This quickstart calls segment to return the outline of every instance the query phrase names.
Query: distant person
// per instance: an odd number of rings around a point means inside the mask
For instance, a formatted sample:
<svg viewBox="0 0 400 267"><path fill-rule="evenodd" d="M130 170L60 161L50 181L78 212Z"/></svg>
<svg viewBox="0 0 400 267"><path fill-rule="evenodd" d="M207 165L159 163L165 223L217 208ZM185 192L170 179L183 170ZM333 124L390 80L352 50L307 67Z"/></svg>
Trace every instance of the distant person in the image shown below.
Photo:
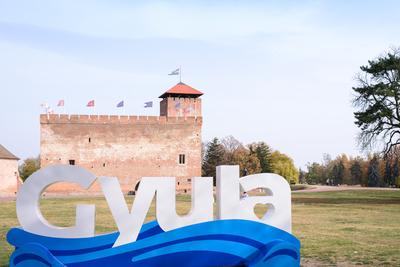
<svg viewBox="0 0 400 267"><path fill-rule="evenodd" d="M330 185L330 181L329 177L326 181L326 185L329 186Z"/></svg>
<svg viewBox="0 0 400 267"><path fill-rule="evenodd" d="M243 176L247 176L248 175L248 171L246 167L243 171Z"/></svg>
<svg viewBox="0 0 400 267"><path fill-rule="evenodd" d="M249 196L247 192L245 190L242 194L242 198L247 198Z"/></svg>

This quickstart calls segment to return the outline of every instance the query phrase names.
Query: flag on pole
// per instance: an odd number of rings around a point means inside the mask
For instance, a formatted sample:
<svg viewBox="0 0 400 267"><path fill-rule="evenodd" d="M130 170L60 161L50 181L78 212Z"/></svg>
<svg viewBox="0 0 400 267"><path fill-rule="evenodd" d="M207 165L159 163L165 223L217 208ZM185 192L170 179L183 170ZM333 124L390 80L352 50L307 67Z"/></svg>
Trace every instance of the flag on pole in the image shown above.
<svg viewBox="0 0 400 267"><path fill-rule="evenodd" d="M92 100L87 103L87 107L94 107L95 106L95 102L96 101Z"/></svg>
<svg viewBox="0 0 400 267"><path fill-rule="evenodd" d="M120 101L117 105L116 107L119 108L124 106L124 101Z"/></svg>
<svg viewBox="0 0 400 267"><path fill-rule="evenodd" d="M151 101L143 103L145 104L144 108L151 108L153 106L153 102Z"/></svg>
<svg viewBox="0 0 400 267"><path fill-rule="evenodd" d="M58 107L63 106L64 106L65 103L63 99L59 100L57 105Z"/></svg>
<svg viewBox="0 0 400 267"><path fill-rule="evenodd" d="M49 107L50 106L46 103L42 103L41 106L43 108L48 109Z"/></svg>
<svg viewBox="0 0 400 267"><path fill-rule="evenodd" d="M179 109L181 107L181 103L180 102L176 102L175 105L175 109Z"/></svg>
<svg viewBox="0 0 400 267"><path fill-rule="evenodd" d="M169 75L179 75L180 73L180 68L177 68L177 69L168 74Z"/></svg>
<svg viewBox="0 0 400 267"><path fill-rule="evenodd" d="M41 106L44 110L45 113L47 114L51 114L55 113L53 111L47 103L42 103Z"/></svg>

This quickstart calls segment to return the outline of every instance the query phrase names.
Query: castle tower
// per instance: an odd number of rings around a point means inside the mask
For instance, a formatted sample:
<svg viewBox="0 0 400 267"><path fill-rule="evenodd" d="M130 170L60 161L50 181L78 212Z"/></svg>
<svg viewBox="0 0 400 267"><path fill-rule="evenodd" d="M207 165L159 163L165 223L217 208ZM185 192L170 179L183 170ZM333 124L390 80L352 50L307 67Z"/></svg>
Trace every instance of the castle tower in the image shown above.
<svg viewBox="0 0 400 267"><path fill-rule="evenodd" d="M160 116L175 117L201 117L201 99L199 98L203 93L185 84L185 83L180 82L174 86L164 93L158 98L162 98L160 105Z"/></svg>

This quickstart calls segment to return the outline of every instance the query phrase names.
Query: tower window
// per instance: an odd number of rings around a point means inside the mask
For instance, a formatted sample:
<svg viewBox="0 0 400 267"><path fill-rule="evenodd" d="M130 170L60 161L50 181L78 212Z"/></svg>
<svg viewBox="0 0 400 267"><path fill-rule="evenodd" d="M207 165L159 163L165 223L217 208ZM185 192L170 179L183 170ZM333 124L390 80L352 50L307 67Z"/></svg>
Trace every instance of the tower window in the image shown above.
<svg viewBox="0 0 400 267"><path fill-rule="evenodd" d="M107 164L103 163L103 167L107 166L105 165Z"/></svg>
<svg viewBox="0 0 400 267"><path fill-rule="evenodd" d="M88 141L90 144L91 142L91 138L89 136Z"/></svg>
<svg viewBox="0 0 400 267"><path fill-rule="evenodd" d="M179 154L179 164L185 164L185 154Z"/></svg>
<svg viewBox="0 0 400 267"><path fill-rule="evenodd" d="M75 165L75 160L69 160L69 165Z"/></svg>

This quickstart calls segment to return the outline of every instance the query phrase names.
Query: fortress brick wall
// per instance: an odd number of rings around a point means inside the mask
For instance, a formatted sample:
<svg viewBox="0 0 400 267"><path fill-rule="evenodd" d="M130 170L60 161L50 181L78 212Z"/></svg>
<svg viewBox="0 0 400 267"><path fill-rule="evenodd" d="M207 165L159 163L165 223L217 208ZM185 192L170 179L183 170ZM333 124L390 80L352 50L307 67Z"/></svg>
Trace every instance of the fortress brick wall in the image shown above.
<svg viewBox="0 0 400 267"><path fill-rule="evenodd" d="M81 166L92 172L97 176L109 176L118 177L124 193L134 190L140 178L147 176L172 176L177 178L177 190L181 192L188 192L191 187L191 177L201 176L201 135L202 117L135 116L81 115L50 115L42 114L40 117L41 133L40 151L41 167L45 167L52 164L72 164ZM49 187L50 192L84 192L76 185L59 183ZM95 183L89 191L100 192L99 185Z"/></svg>

